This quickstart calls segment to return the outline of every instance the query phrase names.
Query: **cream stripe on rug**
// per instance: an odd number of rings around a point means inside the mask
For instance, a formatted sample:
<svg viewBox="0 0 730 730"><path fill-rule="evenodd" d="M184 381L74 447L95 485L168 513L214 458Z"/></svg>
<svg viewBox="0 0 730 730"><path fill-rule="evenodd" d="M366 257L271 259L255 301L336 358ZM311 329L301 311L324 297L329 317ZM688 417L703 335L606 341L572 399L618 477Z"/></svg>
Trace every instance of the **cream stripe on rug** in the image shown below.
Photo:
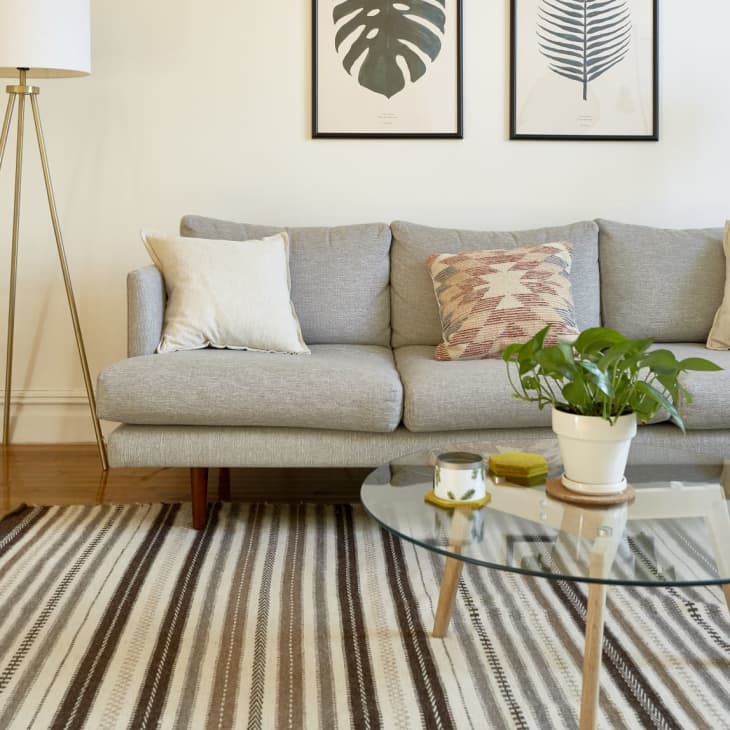
<svg viewBox="0 0 730 730"><path fill-rule="evenodd" d="M460 582L450 633L444 641L430 638L443 558L392 537L354 506L285 506L228 504L212 506L206 530L193 532L189 505L24 508L0 522L0 728L218 728L429 728L577 728L586 594L581 584L523 576L466 565ZM721 592L714 588L666 589L610 587L608 599L600 728L730 728L730 617ZM647 575L672 569L656 563L655 553L701 564L710 560L675 523L653 538L633 538L618 560ZM553 559L550 542L531 535L530 553L545 562ZM507 539L524 544L517 519Z"/></svg>

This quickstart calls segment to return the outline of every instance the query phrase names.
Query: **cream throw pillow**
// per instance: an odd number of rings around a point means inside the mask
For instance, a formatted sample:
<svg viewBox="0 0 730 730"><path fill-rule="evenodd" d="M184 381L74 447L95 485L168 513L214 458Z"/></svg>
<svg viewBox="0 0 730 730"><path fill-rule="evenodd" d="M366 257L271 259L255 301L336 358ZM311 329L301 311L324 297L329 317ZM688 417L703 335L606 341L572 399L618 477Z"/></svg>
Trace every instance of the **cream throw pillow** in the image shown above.
<svg viewBox="0 0 730 730"><path fill-rule="evenodd" d="M720 350L730 350L730 220L725 223L724 241L723 244L726 262L726 268L725 287L723 300L715 316L712 327L707 340L707 347L711 349Z"/></svg>
<svg viewBox="0 0 730 730"><path fill-rule="evenodd" d="M262 239L239 242L180 237L142 231L142 238L153 261L162 273L168 297L162 336L156 352L163 353L209 347L291 353L309 353L290 297L289 252L288 234L282 233Z"/></svg>

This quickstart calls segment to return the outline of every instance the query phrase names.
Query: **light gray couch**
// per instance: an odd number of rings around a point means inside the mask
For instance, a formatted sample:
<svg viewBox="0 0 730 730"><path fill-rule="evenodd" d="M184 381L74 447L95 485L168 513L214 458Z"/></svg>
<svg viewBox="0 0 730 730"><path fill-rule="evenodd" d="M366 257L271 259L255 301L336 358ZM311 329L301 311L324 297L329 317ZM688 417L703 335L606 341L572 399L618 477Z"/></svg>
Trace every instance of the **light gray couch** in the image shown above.
<svg viewBox="0 0 730 730"><path fill-rule="evenodd" d="M567 239L575 245L571 278L580 329L604 323L631 336L651 337L683 356L707 356L726 369L719 373L692 373L685 380L695 399L681 408L688 430L686 437L670 422L641 427L638 440L700 450L720 456L730 454L730 353L709 351L703 346L723 293L725 266L720 229L680 231L649 228L600 220L529 231L483 232L433 228L402 222L323 228L290 228L292 295L310 357L222 350L154 354L163 324L165 297L163 278L153 266L133 272L128 277L128 358L102 371L98 381L98 413L102 419L121 422L108 439L111 466L191 466L197 492L196 525L204 518L203 468L212 467L312 467L373 466L409 452L475 440L521 441L550 436L550 413L512 398L502 360L438 362L432 357L442 331L425 258L434 253L509 247ZM233 240L257 238L283 229L186 216L181 223L182 235Z"/></svg>

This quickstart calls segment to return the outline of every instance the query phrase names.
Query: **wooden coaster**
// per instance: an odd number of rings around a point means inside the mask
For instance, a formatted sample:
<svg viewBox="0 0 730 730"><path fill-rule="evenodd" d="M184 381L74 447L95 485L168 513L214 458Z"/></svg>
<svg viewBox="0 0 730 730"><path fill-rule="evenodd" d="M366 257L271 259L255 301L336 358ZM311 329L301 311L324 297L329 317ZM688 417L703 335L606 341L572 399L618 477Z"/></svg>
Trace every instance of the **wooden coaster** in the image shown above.
<svg viewBox="0 0 730 730"><path fill-rule="evenodd" d="M583 494L567 489L563 484L560 477L549 479L546 484L546 491L549 496L559 500L584 506L608 506L633 501L635 497L635 491L632 485L628 484L626 488L622 491L617 493L604 495L597 495Z"/></svg>

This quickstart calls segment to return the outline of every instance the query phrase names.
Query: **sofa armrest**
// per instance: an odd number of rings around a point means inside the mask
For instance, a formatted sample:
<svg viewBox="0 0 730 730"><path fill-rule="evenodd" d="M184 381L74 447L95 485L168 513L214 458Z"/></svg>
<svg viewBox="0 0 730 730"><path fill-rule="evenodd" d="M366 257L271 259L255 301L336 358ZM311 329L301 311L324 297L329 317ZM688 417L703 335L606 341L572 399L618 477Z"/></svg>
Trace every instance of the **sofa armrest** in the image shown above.
<svg viewBox="0 0 730 730"><path fill-rule="evenodd" d="M127 349L129 357L151 354L155 352L161 338L166 300L164 282L160 271L153 265L130 272L127 277L128 335Z"/></svg>

